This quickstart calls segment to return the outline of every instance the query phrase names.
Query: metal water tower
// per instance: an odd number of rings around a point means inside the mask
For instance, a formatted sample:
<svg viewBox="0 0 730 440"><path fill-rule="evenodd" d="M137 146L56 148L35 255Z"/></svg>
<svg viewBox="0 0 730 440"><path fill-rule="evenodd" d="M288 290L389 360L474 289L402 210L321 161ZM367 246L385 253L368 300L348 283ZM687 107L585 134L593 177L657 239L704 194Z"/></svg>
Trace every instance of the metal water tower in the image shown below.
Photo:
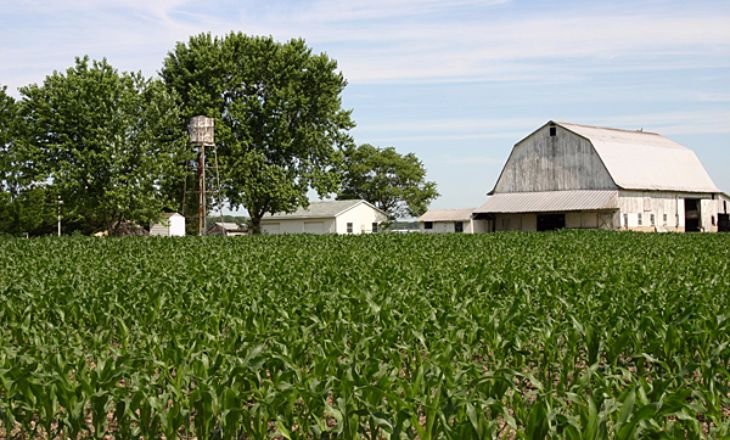
<svg viewBox="0 0 730 440"><path fill-rule="evenodd" d="M198 164L197 168L198 186L198 235L204 235L206 231L206 219L207 211L206 207L207 199L205 170L206 166L205 147L215 147L214 138L214 119L203 116L196 116L191 119L188 127L192 146L198 148Z"/></svg>

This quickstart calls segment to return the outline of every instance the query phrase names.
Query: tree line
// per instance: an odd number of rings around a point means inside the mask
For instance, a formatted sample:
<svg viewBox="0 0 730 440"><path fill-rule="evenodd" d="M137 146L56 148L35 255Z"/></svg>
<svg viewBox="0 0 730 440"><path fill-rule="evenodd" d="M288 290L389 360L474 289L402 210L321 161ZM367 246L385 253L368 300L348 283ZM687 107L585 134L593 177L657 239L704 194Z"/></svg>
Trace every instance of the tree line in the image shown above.
<svg viewBox="0 0 730 440"><path fill-rule="evenodd" d="M435 183L426 180L424 166L414 154L399 154L395 149L356 144L349 131L355 126L351 111L342 107L342 94L347 84L335 61L322 53L316 54L300 38L281 43L269 37L231 33L219 38L204 33L177 44L167 55L157 78L146 78L140 73L120 72L106 61L80 57L64 72L53 72L40 83L21 87L17 101L0 87L0 233L37 235L52 232L59 209L63 212L65 232L90 233L106 229L113 235L125 222L146 225L158 219L162 211L180 211L192 221L199 199L191 194L195 189L195 152L189 144L187 125L192 116L203 115L214 119L219 176L221 181L210 183L220 190L208 195L214 204L226 203L233 209L244 208L249 212L252 231L258 232L261 219L266 213L289 212L308 204L308 194L312 189L321 197L364 198L395 217L420 215L438 194Z"/></svg>

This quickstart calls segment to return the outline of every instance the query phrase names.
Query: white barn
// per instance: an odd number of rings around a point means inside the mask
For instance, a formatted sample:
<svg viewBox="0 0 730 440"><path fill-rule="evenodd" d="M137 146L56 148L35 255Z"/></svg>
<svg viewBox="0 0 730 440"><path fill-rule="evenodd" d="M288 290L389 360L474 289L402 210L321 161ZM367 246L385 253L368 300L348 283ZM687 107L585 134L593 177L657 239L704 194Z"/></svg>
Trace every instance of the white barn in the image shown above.
<svg viewBox="0 0 730 440"><path fill-rule="evenodd" d="M262 218L261 225L261 231L265 234L294 234L299 233L322 234L360 234L377 232L381 224L389 219L387 214L368 202L363 200L312 201L306 209L301 207L292 213L278 213L274 215L267 215Z"/></svg>
<svg viewBox="0 0 730 440"><path fill-rule="evenodd" d="M185 217L180 214L175 212L176 213L164 213L162 214L159 222L151 224L149 236L185 236Z"/></svg>
<svg viewBox="0 0 730 440"><path fill-rule="evenodd" d="M474 207L464 209L449 209L429 210L418 218L419 231L427 233L464 233L487 232L484 230L479 230L479 226L483 226L482 223L476 224L473 218Z"/></svg>
<svg viewBox="0 0 730 440"><path fill-rule="evenodd" d="M476 221L489 231L523 230L529 231L565 228L593 228L647 231L717 231L721 206L721 194L693 151L656 133L624 130L550 121L515 145L487 201L473 212Z"/></svg>

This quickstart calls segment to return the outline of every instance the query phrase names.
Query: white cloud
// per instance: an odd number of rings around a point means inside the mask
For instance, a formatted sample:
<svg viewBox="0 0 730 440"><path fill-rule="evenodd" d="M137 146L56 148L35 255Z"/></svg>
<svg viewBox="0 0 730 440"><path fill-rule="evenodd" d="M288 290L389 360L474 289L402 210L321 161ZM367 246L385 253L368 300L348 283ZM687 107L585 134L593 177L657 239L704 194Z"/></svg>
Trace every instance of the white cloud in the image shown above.
<svg viewBox="0 0 730 440"><path fill-rule="evenodd" d="M31 65L50 55L49 64L58 69L58 56L70 64L72 56L86 53L101 54L126 62L136 58L141 69L150 74L158 69L163 57L175 43L203 30L221 34L231 30L273 35L278 38L303 37L319 50L326 50L337 60L349 81L359 83L406 81L469 81L474 79L496 81L569 81L603 71L656 70L705 66L727 67L730 62L730 13L683 10L661 13L649 10L628 14L597 12L586 8L566 11L559 8L537 15L524 12L490 18L491 9L512 7L503 0L357 0L353 1L319 0L313 3L291 4L245 2L222 16L193 9L203 7L216 12L216 6L184 0L143 1L133 0L43 2L36 0L8 5L10 13L21 14L27 22L28 32L19 35L17 26L0 34L4 41L14 41L0 49L2 59L15 61L16 68ZM32 19L38 15L59 16L52 26L33 28ZM448 18L455 10L474 11L473 17ZM23 81L22 74L9 74L14 81ZM6 67L0 67L0 76L7 81Z"/></svg>

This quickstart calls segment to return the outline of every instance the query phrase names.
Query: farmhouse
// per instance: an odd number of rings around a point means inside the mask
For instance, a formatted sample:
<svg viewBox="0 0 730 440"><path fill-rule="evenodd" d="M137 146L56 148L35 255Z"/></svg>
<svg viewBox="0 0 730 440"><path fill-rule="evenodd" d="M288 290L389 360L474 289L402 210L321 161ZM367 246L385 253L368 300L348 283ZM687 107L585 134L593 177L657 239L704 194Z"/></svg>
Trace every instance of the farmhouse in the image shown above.
<svg viewBox="0 0 730 440"><path fill-rule="evenodd" d="M465 209L452 209L430 210L418 218L419 231L429 233L465 233L486 232L475 227L475 222L472 214L475 208L469 208ZM483 222L478 222L481 227Z"/></svg>
<svg viewBox="0 0 730 440"><path fill-rule="evenodd" d="M149 236L185 236L185 217L180 214L175 212L176 213L163 213L159 222L151 224Z"/></svg>
<svg viewBox="0 0 730 440"><path fill-rule="evenodd" d="M520 230L525 231L577 228L623 229L643 231L718 231L719 217L722 196L693 151L656 133L607 128L550 121L515 145L487 201L474 211L475 222L483 222L485 230L494 231Z"/></svg>
<svg viewBox="0 0 730 440"><path fill-rule="evenodd" d="M292 234L299 233L322 234L359 234L377 232L380 224L388 220L387 214L366 201L362 200L337 200L335 201L325 201L311 202L307 208L301 207L292 213L280 213L264 216L261 222L261 229L264 234Z"/></svg>

